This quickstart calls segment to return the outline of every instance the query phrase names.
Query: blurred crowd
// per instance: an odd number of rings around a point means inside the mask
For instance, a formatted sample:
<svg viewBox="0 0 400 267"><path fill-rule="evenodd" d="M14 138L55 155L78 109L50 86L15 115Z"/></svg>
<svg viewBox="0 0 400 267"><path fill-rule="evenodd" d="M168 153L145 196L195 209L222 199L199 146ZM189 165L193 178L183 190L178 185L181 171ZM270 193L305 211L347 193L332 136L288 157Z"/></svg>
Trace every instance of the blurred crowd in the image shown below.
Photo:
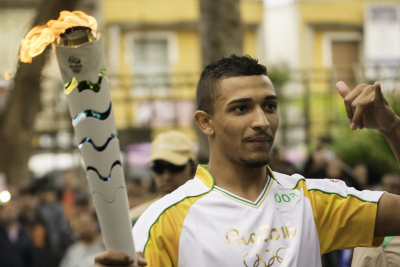
<svg viewBox="0 0 400 267"><path fill-rule="evenodd" d="M20 186L12 186L8 188L11 194L10 201L0 204L0 266L15 267L80 267L93 266L94 256L105 250L94 206L89 192L88 185L82 171L68 170L62 172L52 173L39 178L33 178L27 183ZM130 207L138 205L155 194L151 179L143 179L142 181L136 180L127 180L127 189Z"/></svg>
<svg viewBox="0 0 400 267"><path fill-rule="evenodd" d="M10 201L0 204L0 266L17 267L85 267L93 266L93 258L105 249L95 211L86 180L82 171L69 170L33 179L29 183L9 188L12 197ZM299 173L308 178L326 178L343 180L347 185L360 190L381 190L400 195L400 175L396 173L381 173L378 167L370 163L361 162L353 166L347 165L333 152L326 147L326 140L321 138L316 147L309 155L306 161L301 165L295 164L287 160L285 148L278 146L274 147L271 157L270 166L272 170L290 175L295 173ZM128 179L126 185L129 204L131 209L160 195L153 177L144 177L140 179ZM339 267L350 266L352 251L335 251L323 256L323 267Z"/></svg>

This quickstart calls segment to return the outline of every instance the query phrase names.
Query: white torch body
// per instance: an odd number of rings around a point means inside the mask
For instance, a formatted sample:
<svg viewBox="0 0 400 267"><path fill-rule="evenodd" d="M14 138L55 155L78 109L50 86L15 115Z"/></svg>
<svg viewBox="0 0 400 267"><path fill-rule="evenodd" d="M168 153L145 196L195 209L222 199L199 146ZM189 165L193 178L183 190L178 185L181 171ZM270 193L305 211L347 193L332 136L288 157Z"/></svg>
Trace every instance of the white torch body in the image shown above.
<svg viewBox="0 0 400 267"><path fill-rule="evenodd" d="M94 203L106 249L120 251L132 256L135 260L134 265L138 264L131 231L131 223L125 182L115 121L108 80L104 73L106 68L103 49L100 38L94 41L84 43L78 46L71 46L52 45L55 50L63 81L66 85L65 91L70 113L73 120L74 129L86 170L89 187Z"/></svg>

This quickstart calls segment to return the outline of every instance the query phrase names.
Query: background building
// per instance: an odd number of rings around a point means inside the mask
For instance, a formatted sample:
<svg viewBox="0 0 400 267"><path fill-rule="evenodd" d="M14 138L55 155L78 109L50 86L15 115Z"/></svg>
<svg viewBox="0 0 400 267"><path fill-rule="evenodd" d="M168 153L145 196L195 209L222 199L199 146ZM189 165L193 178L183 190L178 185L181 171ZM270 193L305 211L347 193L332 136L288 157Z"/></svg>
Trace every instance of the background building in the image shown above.
<svg viewBox="0 0 400 267"><path fill-rule="evenodd" d="M339 118L346 120L341 98L336 92L335 83L342 80L352 87L361 83L369 83L380 80L386 93L393 94L398 84L398 74L400 59L400 26L399 13L400 1L396 0L290 0L282 1L266 0L265 10L264 30L266 43L264 55L269 67L282 68L287 71L290 77L282 90L286 103L289 107L283 121L290 130L286 132L288 140L292 140L291 145L310 143L310 138L328 134L332 124L340 123Z"/></svg>

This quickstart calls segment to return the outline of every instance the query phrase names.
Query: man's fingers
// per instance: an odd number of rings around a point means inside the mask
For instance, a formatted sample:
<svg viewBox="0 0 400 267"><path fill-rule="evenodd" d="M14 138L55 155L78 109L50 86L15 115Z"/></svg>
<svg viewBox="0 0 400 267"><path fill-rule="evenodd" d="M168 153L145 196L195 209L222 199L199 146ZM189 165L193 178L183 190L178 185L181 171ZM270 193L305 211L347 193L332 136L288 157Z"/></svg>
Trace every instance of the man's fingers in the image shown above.
<svg viewBox="0 0 400 267"><path fill-rule="evenodd" d="M121 252L111 250L98 254L95 258L95 266L129 266L133 264L134 260L133 258L126 254Z"/></svg>
<svg viewBox="0 0 400 267"><path fill-rule="evenodd" d="M342 97L343 98L344 98L350 93L350 89L348 87L343 81L340 81L336 83L336 87L339 93Z"/></svg>
<svg viewBox="0 0 400 267"><path fill-rule="evenodd" d="M144 256L142 252L137 252L137 257L139 266L147 266L147 262L144 260Z"/></svg>
<svg viewBox="0 0 400 267"><path fill-rule="evenodd" d="M353 117L353 111L351 107L351 103L352 103L354 99L351 96L351 92L347 85L342 81L339 81L336 85L337 90L344 100L345 107L348 119L351 124Z"/></svg>
<svg viewBox="0 0 400 267"><path fill-rule="evenodd" d="M381 88L381 86L380 82L375 82L374 86L375 92L375 101L379 102L383 102L385 101L384 98Z"/></svg>
<svg viewBox="0 0 400 267"><path fill-rule="evenodd" d="M358 105L357 105L355 109L354 114L352 121L351 129L354 130L358 127L360 129L364 128L364 125L362 121L362 117L364 110L366 107L366 105L360 104ZM353 127L355 126L355 128ZM354 126L353 125L354 123Z"/></svg>

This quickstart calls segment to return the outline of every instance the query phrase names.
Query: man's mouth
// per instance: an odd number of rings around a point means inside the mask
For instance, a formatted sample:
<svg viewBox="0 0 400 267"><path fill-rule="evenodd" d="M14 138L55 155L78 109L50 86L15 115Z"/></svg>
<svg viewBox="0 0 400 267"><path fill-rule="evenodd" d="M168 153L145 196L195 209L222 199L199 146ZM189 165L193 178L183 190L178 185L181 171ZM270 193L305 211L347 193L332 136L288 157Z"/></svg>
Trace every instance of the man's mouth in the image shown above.
<svg viewBox="0 0 400 267"><path fill-rule="evenodd" d="M269 142L273 141L274 138L270 135L268 134L266 135L261 135L248 137L243 140L246 142Z"/></svg>

